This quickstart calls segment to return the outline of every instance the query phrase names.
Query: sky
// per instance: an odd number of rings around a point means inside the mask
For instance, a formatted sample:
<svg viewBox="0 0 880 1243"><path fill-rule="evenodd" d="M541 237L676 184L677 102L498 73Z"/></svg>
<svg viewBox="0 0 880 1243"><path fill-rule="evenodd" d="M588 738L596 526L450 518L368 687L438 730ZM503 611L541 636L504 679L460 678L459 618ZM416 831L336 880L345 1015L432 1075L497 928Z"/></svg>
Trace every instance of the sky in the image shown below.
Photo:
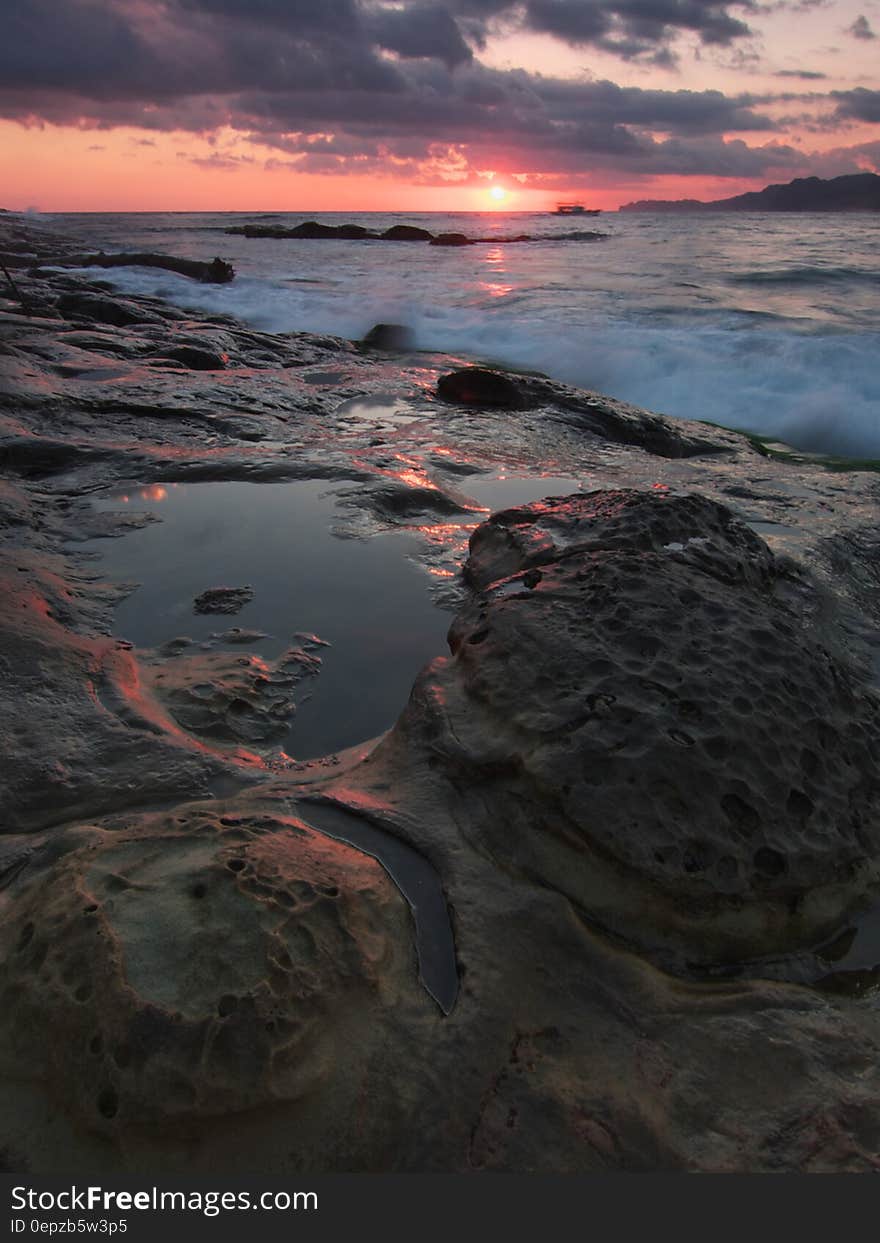
<svg viewBox="0 0 880 1243"><path fill-rule="evenodd" d="M607 210L639 198L719 198L800 176L880 171L880 0L391 0L5 0L0 67L1 207L50 211L203 210L270 211L364 211L545 210L561 199Z"/></svg>

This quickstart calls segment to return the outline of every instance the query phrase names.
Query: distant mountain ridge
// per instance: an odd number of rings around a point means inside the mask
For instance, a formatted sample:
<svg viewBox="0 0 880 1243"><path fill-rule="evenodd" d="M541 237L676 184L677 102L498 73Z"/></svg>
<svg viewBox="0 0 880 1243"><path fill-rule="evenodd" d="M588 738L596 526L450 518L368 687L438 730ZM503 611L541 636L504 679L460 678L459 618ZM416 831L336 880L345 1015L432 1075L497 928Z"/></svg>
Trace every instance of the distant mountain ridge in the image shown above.
<svg viewBox="0 0 880 1243"><path fill-rule="evenodd" d="M759 191L749 192L729 198L707 202L692 199L672 200L640 200L623 205L617 210L638 212L718 211L880 211L880 175L869 173L845 175L826 180L817 177L797 178L786 184L770 185Z"/></svg>

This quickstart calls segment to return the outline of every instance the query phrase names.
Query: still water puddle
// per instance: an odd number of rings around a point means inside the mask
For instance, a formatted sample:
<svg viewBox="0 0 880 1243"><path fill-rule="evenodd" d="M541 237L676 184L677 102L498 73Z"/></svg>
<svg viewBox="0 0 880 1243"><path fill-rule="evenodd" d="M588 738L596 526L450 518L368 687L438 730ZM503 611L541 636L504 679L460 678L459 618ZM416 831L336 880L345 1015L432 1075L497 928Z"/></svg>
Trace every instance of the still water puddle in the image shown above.
<svg viewBox="0 0 880 1243"><path fill-rule="evenodd" d="M880 984L880 905L874 905L859 915L848 929L829 944L817 951L819 957L828 969L828 973L819 982L819 986L828 991L859 996L877 989Z"/></svg>
<svg viewBox="0 0 880 1243"><path fill-rule="evenodd" d="M235 627L268 635L244 648L272 660L298 643L297 633L312 633L331 646L320 648L321 673L304 685L290 731L278 744L290 756L305 760L329 754L376 736L391 726L406 703L415 675L428 660L445 653L450 616L431 602L428 576L410 558L423 548L417 536L406 533L382 534L366 540L340 538L331 531L340 514L327 481L299 481L275 484L224 482L155 487L96 501L99 510L150 510L163 519L118 539L94 541L88 546L100 554L103 573L112 580L141 584L116 608L114 632L140 648L153 649L183 635L200 644ZM254 597L232 616L195 614L193 598L217 586L251 587Z"/></svg>
<svg viewBox="0 0 880 1243"><path fill-rule="evenodd" d="M368 398L356 398L345 401L336 409L336 416L340 421L359 425L363 424L376 425L404 425L412 423L422 416L408 400L389 394L373 394Z"/></svg>
<svg viewBox="0 0 880 1243"><path fill-rule="evenodd" d="M311 826L328 835L344 841L379 860L410 906L414 920L420 979L426 990L437 1002L444 1014L451 1013L458 995L459 981L453 930L440 878L433 865L403 840L345 809L331 804L306 801L295 809Z"/></svg>
<svg viewBox="0 0 880 1243"><path fill-rule="evenodd" d="M500 472L478 477L470 476L462 487L468 497L480 506L493 512L529 504L547 497L569 495L581 491L581 481L573 477L524 475L513 473Z"/></svg>

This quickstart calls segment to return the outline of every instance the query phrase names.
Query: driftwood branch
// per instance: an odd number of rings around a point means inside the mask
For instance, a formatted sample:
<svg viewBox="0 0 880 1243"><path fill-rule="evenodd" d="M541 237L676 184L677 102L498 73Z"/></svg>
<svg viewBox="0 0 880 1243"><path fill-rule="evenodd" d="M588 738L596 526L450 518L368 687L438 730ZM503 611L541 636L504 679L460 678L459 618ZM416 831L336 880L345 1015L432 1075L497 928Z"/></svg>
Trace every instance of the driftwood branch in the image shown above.
<svg viewBox="0 0 880 1243"><path fill-rule="evenodd" d="M27 316L31 316L32 310L26 299L11 276L5 265L0 265L6 279L16 298L20 303L23 311Z"/></svg>
<svg viewBox="0 0 880 1243"><path fill-rule="evenodd" d="M232 265L218 257L209 262L148 253L130 253L106 254L102 252L96 255L67 257L57 260L42 259L41 266L51 265L85 267L153 267L171 271L207 283L227 283L233 280L235 271Z"/></svg>

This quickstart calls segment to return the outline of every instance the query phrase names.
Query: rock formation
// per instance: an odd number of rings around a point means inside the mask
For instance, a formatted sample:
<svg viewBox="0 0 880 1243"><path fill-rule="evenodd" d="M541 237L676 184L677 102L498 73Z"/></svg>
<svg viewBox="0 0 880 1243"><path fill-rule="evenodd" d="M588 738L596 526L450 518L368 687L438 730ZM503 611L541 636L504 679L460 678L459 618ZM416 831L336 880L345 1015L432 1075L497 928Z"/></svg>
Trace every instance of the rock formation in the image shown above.
<svg viewBox="0 0 880 1243"><path fill-rule="evenodd" d="M723 507L701 497L604 491L499 513L475 531L465 573L477 593L449 630L452 658L436 662L421 675L394 734L431 757L459 788L472 781L481 790L480 846L506 870L515 869L567 895L594 924L669 964L709 967L822 943L871 892L880 858L880 702L848 658L831 616L815 635L816 589L792 563L774 557L764 542Z"/></svg>
<svg viewBox="0 0 880 1243"><path fill-rule="evenodd" d="M365 336L362 343L365 348L378 350L397 351L411 349L413 345L413 331L405 325L393 323L380 323L373 326Z"/></svg>
<svg viewBox="0 0 880 1243"><path fill-rule="evenodd" d="M457 247L466 246L472 244L472 240L463 234L456 232L438 234L431 239L430 245L434 246Z"/></svg>

